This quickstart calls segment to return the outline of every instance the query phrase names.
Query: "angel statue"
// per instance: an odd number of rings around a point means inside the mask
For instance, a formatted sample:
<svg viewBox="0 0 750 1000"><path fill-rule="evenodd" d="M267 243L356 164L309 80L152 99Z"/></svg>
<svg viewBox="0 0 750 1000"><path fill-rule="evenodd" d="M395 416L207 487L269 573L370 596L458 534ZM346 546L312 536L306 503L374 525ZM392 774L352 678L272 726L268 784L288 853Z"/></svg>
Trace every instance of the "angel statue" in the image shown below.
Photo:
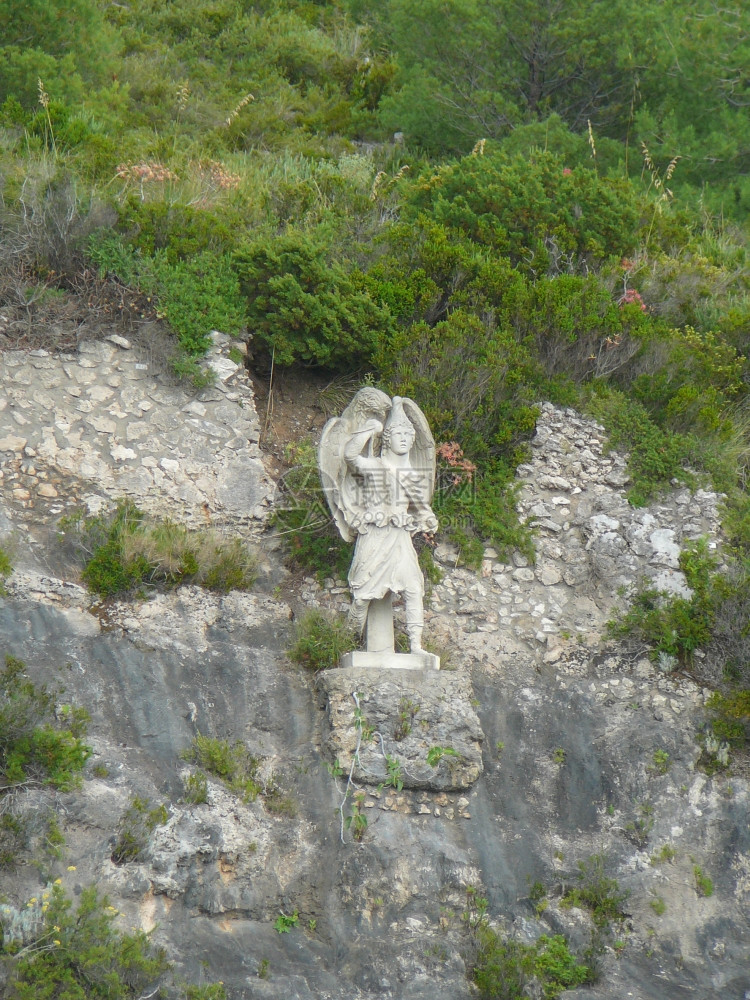
<svg viewBox="0 0 750 1000"><path fill-rule="evenodd" d="M410 651L426 661L440 662L422 650L424 580L411 537L419 532L434 533L439 525L430 505L435 482L435 445L426 420L418 406L410 399L396 396L391 399L383 392L370 386L360 389L340 417L329 420L322 433L318 454L323 485L333 517L344 540L357 542L348 578L353 600L349 618L360 632L367 630L367 653L394 654L391 595L403 594Z"/></svg>

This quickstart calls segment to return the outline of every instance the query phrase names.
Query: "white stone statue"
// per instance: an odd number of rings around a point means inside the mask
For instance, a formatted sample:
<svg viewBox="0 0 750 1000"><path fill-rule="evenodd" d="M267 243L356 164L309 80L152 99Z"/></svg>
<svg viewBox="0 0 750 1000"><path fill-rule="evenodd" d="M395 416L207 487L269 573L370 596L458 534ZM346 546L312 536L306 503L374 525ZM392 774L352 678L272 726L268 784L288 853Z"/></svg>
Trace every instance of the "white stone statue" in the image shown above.
<svg viewBox="0 0 750 1000"><path fill-rule="evenodd" d="M319 462L323 485L331 510L342 537L349 542L356 538L355 554L348 576L353 598L350 618L360 631L367 630L367 654L350 654L355 665L412 666L439 666L438 659L422 650L424 580L411 537L418 532L433 533L439 525L430 505L435 482L435 446L426 419L413 400L396 396L391 400L384 392L368 386L360 390L341 416L327 421L319 447ZM403 593L407 631L412 657L394 655L391 595Z"/></svg>

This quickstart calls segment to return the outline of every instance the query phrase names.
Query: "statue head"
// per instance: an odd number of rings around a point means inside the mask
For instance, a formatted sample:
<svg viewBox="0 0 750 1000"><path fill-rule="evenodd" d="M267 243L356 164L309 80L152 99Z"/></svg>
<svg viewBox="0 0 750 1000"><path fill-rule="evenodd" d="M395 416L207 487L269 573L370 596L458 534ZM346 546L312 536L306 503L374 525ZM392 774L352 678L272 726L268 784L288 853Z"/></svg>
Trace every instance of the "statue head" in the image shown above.
<svg viewBox="0 0 750 1000"><path fill-rule="evenodd" d="M408 455L413 445L416 435L416 430L404 410L401 397L394 396L390 413L384 427L382 438L382 444L384 448L398 455Z"/></svg>

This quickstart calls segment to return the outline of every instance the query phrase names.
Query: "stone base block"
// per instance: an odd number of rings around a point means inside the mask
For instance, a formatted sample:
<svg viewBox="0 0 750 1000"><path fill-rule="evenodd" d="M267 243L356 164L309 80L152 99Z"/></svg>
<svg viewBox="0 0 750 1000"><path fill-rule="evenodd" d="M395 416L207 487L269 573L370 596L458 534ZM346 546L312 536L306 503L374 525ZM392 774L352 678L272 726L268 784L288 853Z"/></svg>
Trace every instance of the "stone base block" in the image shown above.
<svg viewBox="0 0 750 1000"><path fill-rule="evenodd" d="M436 655L425 651L418 653L402 653L355 651L342 655L339 666L343 668L361 668L419 670L427 669L440 670L440 658Z"/></svg>
<svg viewBox="0 0 750 1000"><path fill-rule="evenodd" d="M474 694L469 678L463 673L445 670L403 669L379 669L370 667L330 668L316 675L316 684L323 697L330 728L325 742L331 761L337 761L347 774L353 766L353 778L358 783L377 786L389 782L389 768L397 764L404 790L455 791L469 788L478 778L483 768L481 746L484 736L474 706ZM370 735L365 739L362 729L365 720ZM442 752L437 755L428 760L433 747ZM409 660L409 655L400 654L396 659Z"/></svg>

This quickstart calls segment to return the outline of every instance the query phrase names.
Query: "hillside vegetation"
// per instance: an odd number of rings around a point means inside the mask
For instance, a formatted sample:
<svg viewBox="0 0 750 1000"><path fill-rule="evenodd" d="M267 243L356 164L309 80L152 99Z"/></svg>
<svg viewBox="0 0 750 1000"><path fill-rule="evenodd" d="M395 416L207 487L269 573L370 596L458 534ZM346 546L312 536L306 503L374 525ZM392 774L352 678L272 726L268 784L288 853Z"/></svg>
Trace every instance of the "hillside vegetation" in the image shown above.
<svg viewBox="0 0 750 1000"><path fill-rule="evenodd" d="M481 559L483 543L530 548L528 535L515 518L512 481L543 398L585 409L606 424L613 446L630 451L632 503L645 503L671 484L711 484L725 494L729 571L720 572L706 553L687 554L695 597L680 603L655 596L626 625L684 666L697 670L692 653L726 632L747 639L749 587L750 315L747 216L750 205L750 10L698 0L643 3L509 0L278 2L132 0L118 5L77 0L25 3L0 0L0 310L13 320L5 344L24 343L17 331L40 323L49 305L72 296L89 309L163 320L174 334L174 367L198 382L211 328L248 339L252 365L263 374L272 366L312 365L338 377L367 377L420 402L439 440L446 486L436 499L441 521L469 564ZM748 687L747 642L739 641L713 680L725 689L724 722L739 743L749 718L739 697Z"/></svg>

